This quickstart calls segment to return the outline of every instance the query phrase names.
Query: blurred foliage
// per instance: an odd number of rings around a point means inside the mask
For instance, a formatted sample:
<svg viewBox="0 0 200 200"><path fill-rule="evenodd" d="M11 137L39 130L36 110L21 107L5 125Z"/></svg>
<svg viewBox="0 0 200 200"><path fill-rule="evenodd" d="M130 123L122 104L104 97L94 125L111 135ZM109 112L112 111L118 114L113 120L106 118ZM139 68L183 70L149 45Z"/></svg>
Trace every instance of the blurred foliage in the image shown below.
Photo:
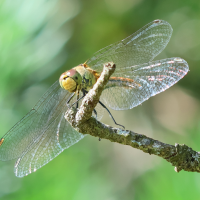
<svg viewBox="0 0 200 200"><path fill-rule="evenodd" d="M166 49L157 58L181 57L189 63L190 71L187 76L172 88L150 99L141 106L125 112L111 111L117 121L124 125L127 129L156 138L167 143L184 143L198 150L200 140L199 105L200 95L199 91L200 83L199 79L200 75L200 1L196 0L185 1L181 0L172 1L146 0L105 0L101 1L91 0L1 0L0 5L0 110L0 136L4 135L8 130L30 110L47 88L56 81L62 72L83 62L91 56L94 52L131 34L146 24L156 19L162 19L168 21L172 26L174 30L172 37ZM88 137L69 148L51 162L36 172L22 179L16 178L12 170L14 161L4 163L0 161L0 199L6 200L17 199L46 199L50 200L59 199L87 200L92 199L98 200L133 199L195 199L199 194L199 174L183 172L177 174L168 163L154 156L147 155L135 149L103 140L99 143L97 138ZM113 125L109 117L105 116L103 122Z"/></svg>

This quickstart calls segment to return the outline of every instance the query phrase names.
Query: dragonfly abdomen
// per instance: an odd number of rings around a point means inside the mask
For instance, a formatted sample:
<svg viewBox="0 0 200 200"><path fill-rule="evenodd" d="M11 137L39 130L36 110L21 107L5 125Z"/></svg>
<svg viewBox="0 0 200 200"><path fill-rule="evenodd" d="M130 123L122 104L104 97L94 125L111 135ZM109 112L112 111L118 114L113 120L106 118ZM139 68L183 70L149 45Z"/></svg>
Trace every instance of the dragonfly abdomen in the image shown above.
<svg viewBox="0 0 200 200"><path fill-rule="evenodd" d="M113 87L122 87L126 89L130 89L137 88L141 87L141 85L132 79L120 77L111 77L109 80L109 81L105 87L105 89Z"/></svg>

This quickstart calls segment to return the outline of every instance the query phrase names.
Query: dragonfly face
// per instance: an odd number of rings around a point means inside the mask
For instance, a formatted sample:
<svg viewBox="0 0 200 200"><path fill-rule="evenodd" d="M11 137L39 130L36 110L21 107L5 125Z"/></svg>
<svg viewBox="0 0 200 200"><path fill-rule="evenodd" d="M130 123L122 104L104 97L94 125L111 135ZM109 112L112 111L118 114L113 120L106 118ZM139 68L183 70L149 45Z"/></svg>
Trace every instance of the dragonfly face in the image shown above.
<svg viewBox="0 0 200 200"><path fill-rule="evenodd" d="M59 81L62 88L70 92L74 92L78 91L83 90L87 92L91 89L96 82L96 81L99 76L95 71L89 68L86 64L82 64L69 70L69 71L63 73L60 77Z"/></svg>
<svg viewBox="0 0 200 200"><path fill-rule="evenodd" d="M63 151L83 138L84 136L73 128L64 117L65 113L69 107L68 102L71 106L75 101L73 97L84 91L89 91L93 86L101 73L105 63L112 62L116 65L116 69L102 93L101 98L107 107L117 110L123 110L130 109L140 104L155 95L167 89L173 85L186 75L189 69L187 62L180 58L171 58L155 61L152 60L165 48L171 37L172 31L170 24L162 20L156 20L146 25L135 33L124 39L114 44L108 46L95 53L87 62L71 69L61 75L59 81L56 81L40 99L33 109L0 139L0 160L7 161L7 160L16 159L14 170L16 176L21 177L30 174L49 162Z"/></svg>
<svg viewBox="0 0 200 200"><path fill-rule="evenodd" d="M59 81L62 88L69 91L70 92L76 92L74 91L79 90L80 86L81 86L82 78L79 72L74 68L70 70L66 72L65 72L60 76Z"/></svg>

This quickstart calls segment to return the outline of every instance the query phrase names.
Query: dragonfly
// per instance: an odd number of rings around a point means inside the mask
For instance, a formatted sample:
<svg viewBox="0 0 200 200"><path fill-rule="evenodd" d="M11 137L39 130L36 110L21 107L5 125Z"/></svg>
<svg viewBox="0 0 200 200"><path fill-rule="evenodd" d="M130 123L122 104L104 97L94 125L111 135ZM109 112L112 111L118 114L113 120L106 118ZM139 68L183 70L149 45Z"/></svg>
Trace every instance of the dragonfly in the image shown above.
<svg viewBox="0 0 200 200"><path fill-rule="evenodd" d="M16 159L14 168L14 172L17 177L23 177L35 171L48 163L66 149L84 138L84 135L75 130L64 117L66 111L68 110L69 106L74 104L80 96L84 96L93 86L99 77L103 69L104 63L113 62L116 66L115 72L113 73L104 89L100 99L110 108L116 110L126 110L137 106L151 97L159 93L164 91L176 83L186 75L189 69L187 62L181 58L177 57L153 61L154 58L165 48L169 41L172 34L172 28L170 24L163 20L154 20L136 32L124 39L108 46L100 50L84 63L77 66L63 73L60 77L46 92L32 109L1 138L0 143L0 160L5 161Z"/></svg>

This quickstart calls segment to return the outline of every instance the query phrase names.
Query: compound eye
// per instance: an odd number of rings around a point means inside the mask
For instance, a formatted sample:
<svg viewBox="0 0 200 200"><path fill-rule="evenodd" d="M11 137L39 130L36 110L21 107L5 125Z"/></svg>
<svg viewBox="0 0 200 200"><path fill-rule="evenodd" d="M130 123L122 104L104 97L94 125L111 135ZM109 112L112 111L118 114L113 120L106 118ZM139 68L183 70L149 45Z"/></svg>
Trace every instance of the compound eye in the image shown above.
<svg viewBox="0 0 200 200"><path fill-rule="evenodd" d="M77 71L75 69L72 69L68 70L66 74L67 76L72 77L77 74Z"/></svg>
<svg viewBox="0 0 200 200"><path fill-rule="evenodd" d="M71 69L67 71L62 74L61 75L59 79L59 80L61 87L70 92L74 92L77 88L78 86L79 88L82 81L81 75L78 73L76 69Z"/></svg>
<svg viewBox="0 0 200 200"><path fill-rule="evenodd" d="M65 74L62 74L59 80L60 84L61 87L66 90L70 92L74 92L76 90L77 84L74 80L74 79L68 76L64 73Z"/></svg>

